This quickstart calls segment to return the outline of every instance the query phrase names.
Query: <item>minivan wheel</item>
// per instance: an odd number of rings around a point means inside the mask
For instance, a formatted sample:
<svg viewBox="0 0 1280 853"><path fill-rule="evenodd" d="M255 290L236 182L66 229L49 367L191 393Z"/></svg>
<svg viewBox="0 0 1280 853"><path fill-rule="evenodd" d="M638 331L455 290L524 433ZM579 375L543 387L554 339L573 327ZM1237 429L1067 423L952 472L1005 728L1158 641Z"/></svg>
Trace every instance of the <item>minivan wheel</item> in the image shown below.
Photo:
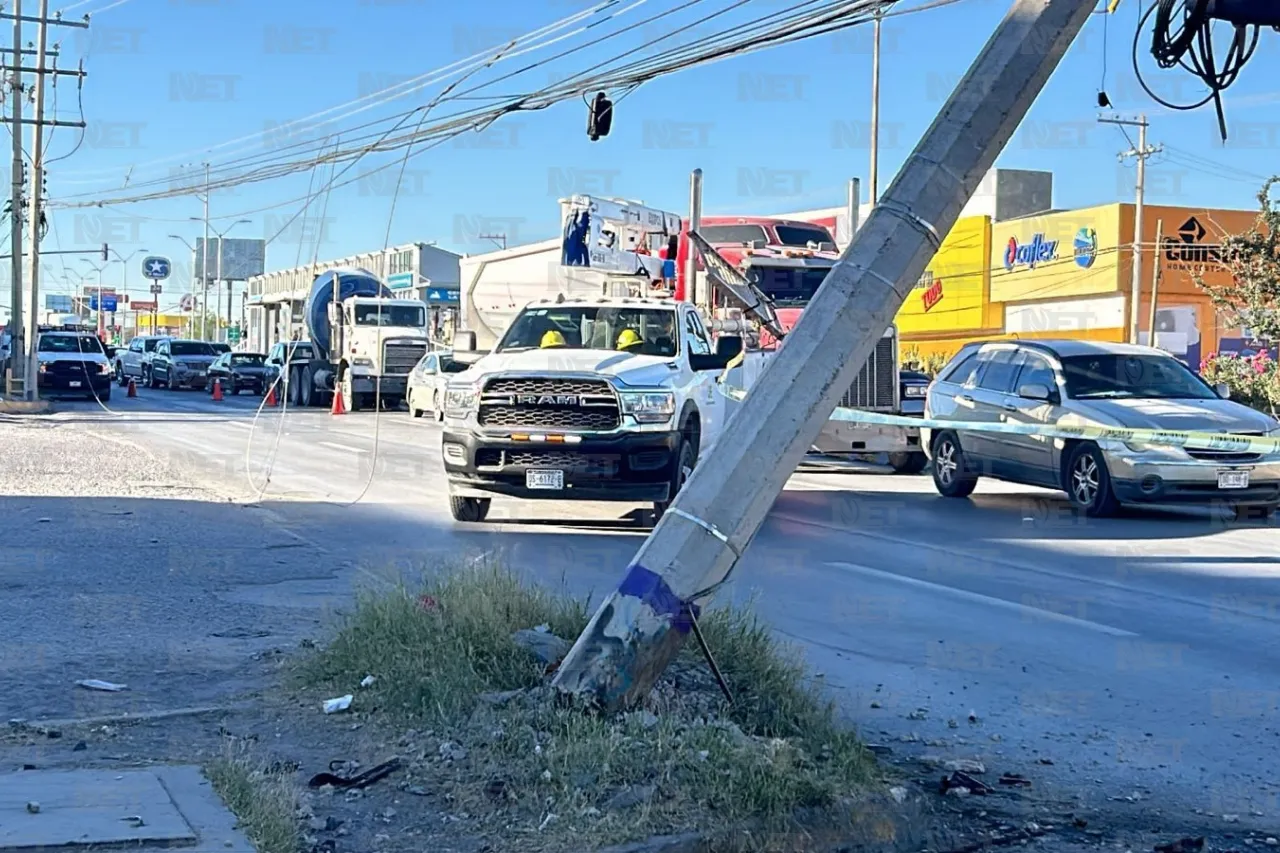
<svg viewBox="0 0 1280 853"><path fill-rule="evenodd" d="M936 490L943 496L957 498L969 497L976 487L979 478L968 473L965 458L957 435L952 432L943 432L934 440L932 474Z"/></svg>
<svg viewBox="0 0 1280 853"><path fill-rule="evenodd" d="M1087 443L1077 445L1070 455L1067 466L1066 490L1071 503L1090 517L1109 517L1115 515L1120 508L1102 452L1095 444Z"/></svg>

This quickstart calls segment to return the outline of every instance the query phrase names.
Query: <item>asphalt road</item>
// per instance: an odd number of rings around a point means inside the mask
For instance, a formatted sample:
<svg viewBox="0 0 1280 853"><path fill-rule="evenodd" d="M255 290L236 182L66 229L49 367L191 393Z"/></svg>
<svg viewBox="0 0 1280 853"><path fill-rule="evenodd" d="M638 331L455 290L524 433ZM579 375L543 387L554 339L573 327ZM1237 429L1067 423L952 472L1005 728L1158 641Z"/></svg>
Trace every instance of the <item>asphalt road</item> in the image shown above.
<svg viewBox="0 0 1280 853"><path fill-rule="evenodd" d="M1158 808L1273 831L1280 826L1280 640L1280 532L1274 524L1237 523L1216 512L1132 512L1113 520L1085 520L1055 493L985 482L967 502L939 499L927 477L901 477L870 469L860 473L796 475L746 556L725 596L748 601L782 635L799 644L843 708L868 739L902 751L983 760L993 772L1018 772L1088 803L1158 803ZM539 582L597 595L615 584L642 537L622 505L495 502L490 524L458 526L448 516L436 425L401 412L333 417L323 411L268 409L255 418L259 398L237 397L215 404L205 394L143 390L137 399L113 398L110 414L92 403L65 405L55 421L133 444L255 504L188 527L166 515L170 542L231 546L247 512L288 551L241 554L235 565L206 569L219 577L210 607L287 608L311 629L318 609L344 606L353 584L391 582L440 560L498 555Z"/></svg>

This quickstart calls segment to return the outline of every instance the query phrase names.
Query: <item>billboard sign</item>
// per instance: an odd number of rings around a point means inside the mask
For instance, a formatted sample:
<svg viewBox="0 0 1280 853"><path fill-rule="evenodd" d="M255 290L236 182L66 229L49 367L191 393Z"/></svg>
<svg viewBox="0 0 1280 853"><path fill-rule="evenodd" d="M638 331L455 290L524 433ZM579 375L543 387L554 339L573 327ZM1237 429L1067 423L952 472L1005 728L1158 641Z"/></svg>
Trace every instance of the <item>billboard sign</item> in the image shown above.
<svg viewBox="0 0 1280 853"><path fill-rule="evenodd" d="M45 294L45 304L46 310L59 313L70 313L74 311L72 296L60 294Z"/></svg>
<svg viewBox="0 0 1280 853"><path fill-rule="evenodd" d="M246 281L250 278L264 274L266 241L259 239L216 238L209 238L209 253L207 271L207 280L212 281L217 278L226 281ZM205 238L199 238L196 242L193 271L195 279L205 278ZM221 244L221 258L219 263L219 244Z"/></svg>

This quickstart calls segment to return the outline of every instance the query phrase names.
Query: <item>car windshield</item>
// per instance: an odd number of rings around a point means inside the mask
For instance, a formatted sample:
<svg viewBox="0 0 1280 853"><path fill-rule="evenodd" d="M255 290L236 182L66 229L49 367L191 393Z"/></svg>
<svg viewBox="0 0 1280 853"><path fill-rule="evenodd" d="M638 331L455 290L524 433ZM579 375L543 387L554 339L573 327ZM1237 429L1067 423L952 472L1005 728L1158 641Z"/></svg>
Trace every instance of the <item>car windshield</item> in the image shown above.
<svg viewBox="0 0 1280 853"><path fill-rule="evenodd" d="M264 356L260 354L238 354L232 356L230 363L234 366L262 366L264 362Z"/></svg>
<svg viewBox="0 0 1280 853"><path fill-rule="evenodd" d="M196 341L174 341L170 343L170 354L177 356L211 356L216 354L213 349L208 343Z"/></svg>
<svg viewBox="0 0 1280 853"><path fill-rule="evenodd" d="M448 373L453 374L465 372L471 365L457 361L446 356L442 356L440 360L440 369L442 373Z"/></svg>
<svg viewBox="0 0 1280 853"><path fill-rule="evenodd" d="M1169 356L1151 355L1118 355L1105 354L1067 357L1062 360L1068 396L1073 399L1141 398L1146 399L1216 399L1217 395L1181 362Z"/></svg>
<svg viewBox="0 0 1280 853"><path fill-rule="evenodd" d="M670 309L602 306L566 306L529 307L519 315L503 337L495 351L502 352L554 347L571 349L620 350L627 353L674 357L677 353L676 311ZM635 341L634 346L624 347L629 341Z"/></svg>
<svg viewBox="0 0 1280 853"><path fill-rule="evenodd" d="M835 243L826 229L815 226L810 227L777 225L774 230L781 245L793 247L807 247L809 243L819 244L824 243Z"/></svg>
<svg viewBox="0 0 1280 853"><path fill-rule="evenodd" d="M354 309L356 326L388 326L425 328L425 310L422 306L406 305L356 304Z"/></svg>
<svg viewBox="0 0 1280 853"><path fill-rule="evenodd" d="M103 354L103 349L99 339L91 335L76 336L72 335L45 335L40 338L38 350L42 352L62 353L71 352L81 352L95 354Z"/></svg>

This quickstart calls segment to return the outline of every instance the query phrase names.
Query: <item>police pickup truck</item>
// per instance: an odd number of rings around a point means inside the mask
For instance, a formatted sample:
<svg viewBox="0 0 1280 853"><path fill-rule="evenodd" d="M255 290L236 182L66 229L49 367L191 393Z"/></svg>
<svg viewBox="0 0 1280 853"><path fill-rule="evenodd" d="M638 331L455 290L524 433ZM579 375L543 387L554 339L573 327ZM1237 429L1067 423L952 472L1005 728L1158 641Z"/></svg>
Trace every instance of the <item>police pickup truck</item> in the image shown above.
<svg viewBox="0 0 1280 853"><path fill-rule="evenodd" d="M719 437L726 415L726 399L715 384L729 361L741 351L741 338L721 337L716 350L697 310L687 303L661 299L608 297L583 300L541 300L528 304L516 316L492 350L463 372L452 376L445 389L442 452L453 518L463 522L483 522L495 496L568 501L614 501L652 505L655 516L664 512L697 463ZM475 348L472 333L459 332L454 342L457 355Z"/></svg>
<svg viewBox="0 0 1280 853"><path fill-rule="evenodd" d="M39 328L37 337L38 389L42 396L81 396L107 403L111 397L112 369L101 340L87 327L48 326Z"/></svg>

